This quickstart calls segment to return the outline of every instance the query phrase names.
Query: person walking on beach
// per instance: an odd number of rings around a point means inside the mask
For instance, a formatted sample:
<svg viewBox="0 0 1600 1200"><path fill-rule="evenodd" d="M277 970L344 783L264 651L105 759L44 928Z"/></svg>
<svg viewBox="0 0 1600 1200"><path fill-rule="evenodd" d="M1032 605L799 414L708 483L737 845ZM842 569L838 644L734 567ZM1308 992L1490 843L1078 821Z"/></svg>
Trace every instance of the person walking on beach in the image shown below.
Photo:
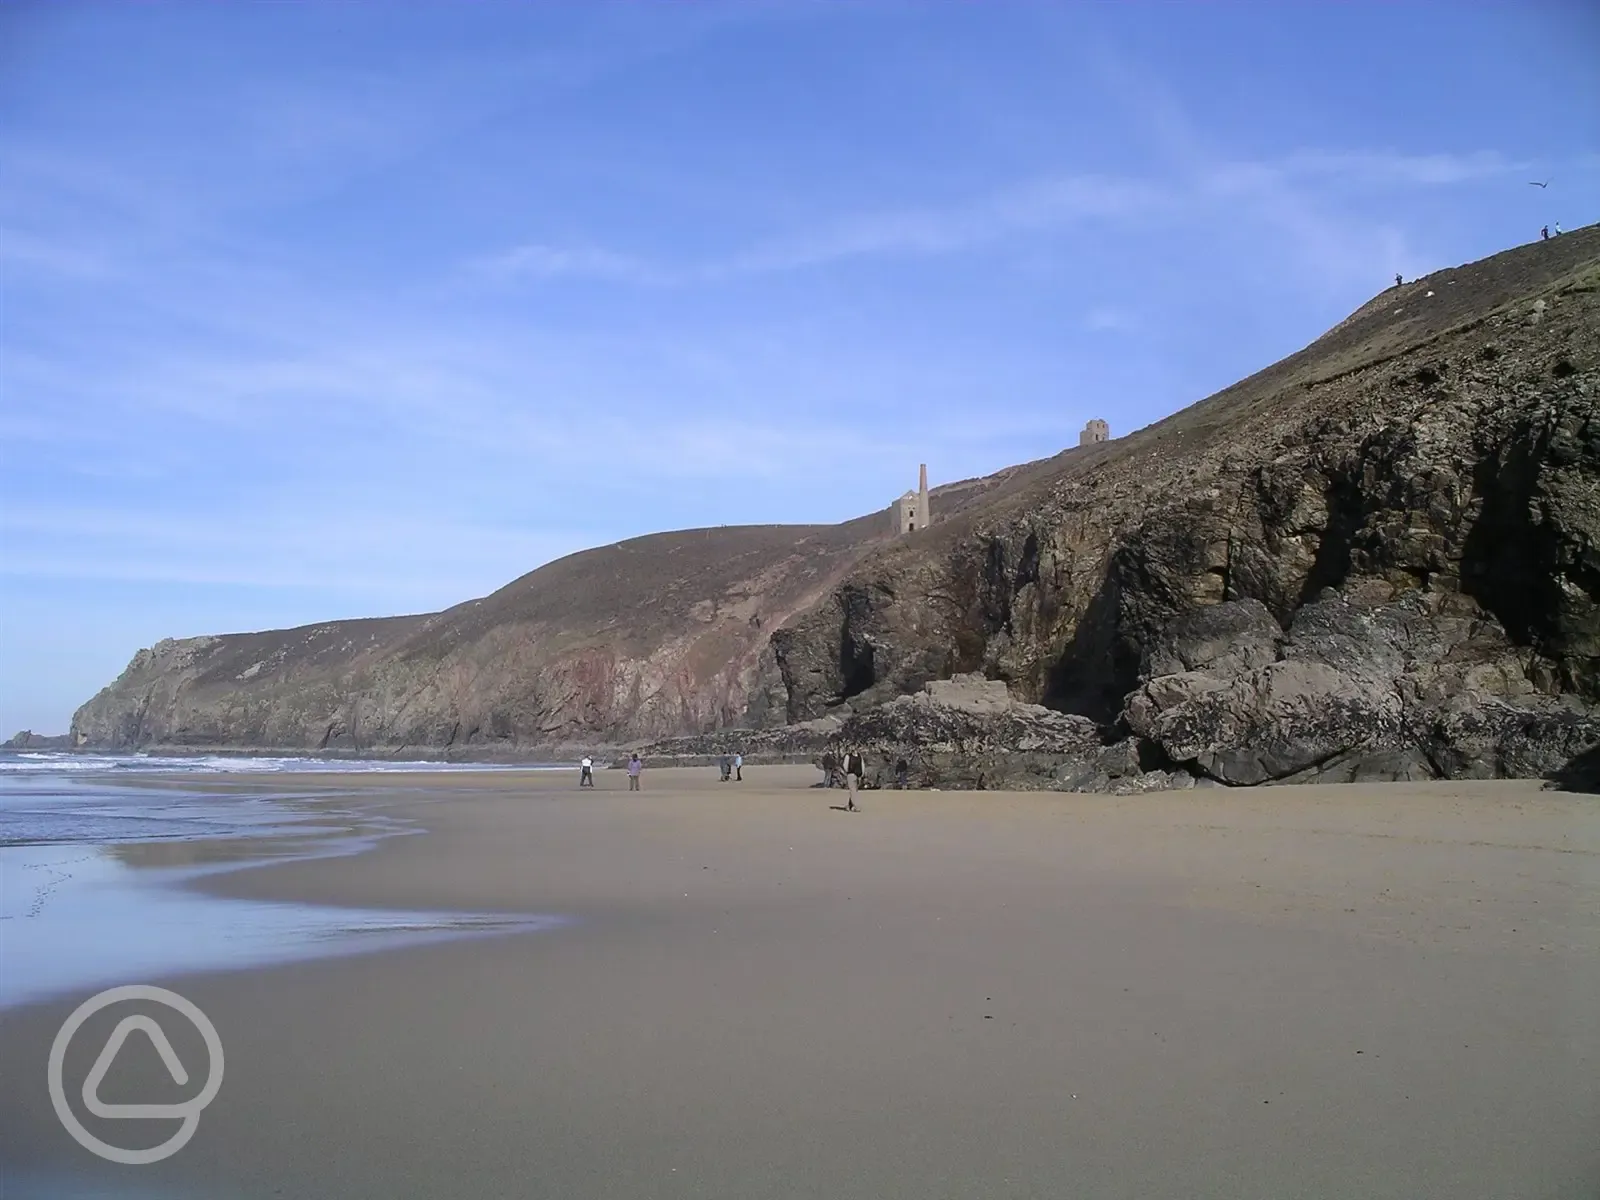
<svg viewBox="0 0 1600 1200"><path fill-rule="evenodd" d="M627 772L630 791L640 791L640 779L642 768L642 763L636 751L631 757L627 767Z"/></svg>
<svg viewBox="0 0 1600 1200"><path fill-rule="evenodd" d="M580 766L581 771L580 778L580 787L595 787L592 773L593 765L591 756L586 755L581 759Z"/></svg>
<svg viewBox="0 0 1600 1200"><path fill-rule="evenodd" d="M730 758L725 752L720 758L719 762L720 772L720 781L725 782L730 779L732 766Z"/></svg>
<svg viewBox="0 0 1600 1200"><path fill-rule="evenodd" d="M742 764L743 762L742 753L736 753L734 757L734 775L735 781L742 781Z"/></svg>
<svg viewBox="0 0 1600 1200"><path fill-rule="evenodd" d="M857 812L861 810L855 802L855 794L858 788L864 788L864 778L865 764L862 756L856 749L845 752L843 768L847 790L847 798L846 811Z"/></svg>
<svg viewBox="0 0 1600 1200"><path fill-rule="evenodd" d="M895 771L896 789L904 790L907 786L909 771L909 767L906 759L902 758L896 761Z"/></svg>
<svg viewBox="0 0 1600 1200"><path fill-rule="evenodd" d="M823 787L831 790L835 785L835 781L839 768L839 758L832 750L824 753L821 760L821 767L824 776Z"/></svg>

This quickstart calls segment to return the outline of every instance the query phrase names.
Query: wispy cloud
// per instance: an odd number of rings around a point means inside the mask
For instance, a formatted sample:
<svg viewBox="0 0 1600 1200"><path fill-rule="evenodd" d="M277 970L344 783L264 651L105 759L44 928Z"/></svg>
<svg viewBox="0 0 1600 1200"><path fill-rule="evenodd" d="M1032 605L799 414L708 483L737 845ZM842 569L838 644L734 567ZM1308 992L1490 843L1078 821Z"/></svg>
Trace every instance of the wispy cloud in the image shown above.
<svg viewBox="0 0 1600 1200"><path fill-rule="evenodd" d="M1408 155L1389 152L1298 151L1275 159L1240 160L1231 156L1193 122L1179 96L1165 83L1117 54L1100 55L1096 66L1108 89L1145 130L1177 173L1179 187L1201 203L1228 203L1252 225L1271 230L1285 241L1309 288L1331 295L1358 281L1376 281L1393 271L1415 274L1422 265L1404 230L1393 222L1334 208L1323 195L1334 182L1372 189L1460 184L1522 168L1494 153Z"/></svg>
<svg viewBox="0 0 1600 1200"><path fill-rule="evenodd" d="M1459 184L1529 169L1529 163L1512 160L1497 152L1483 151L1465 154L1442 153L1415 155L1395 153L1329 152L1302 151L1290 155L1277 165L1290 178L1304 177L1341 180L1381 186L1405 185L1422 186Z"/></svg>
<svg viewBox="0 0 1600 1200"><path fill-rule="evenodd" d="M568 245L532 242L476 260L470 267L481 277L544 280L579 279L634 284L685 286L830 266L852 261L933 258L992 247L1009 239L1052 234L1090 224L1155 224L1188 217L1196 200L1241 200L1261 205L1267 217L1302 239L1318 263L1349 262L1353 242L1382 254L1389 269L1404 255L1401 235L1388 227L1353 236L1316 210L1298 190L1305 184L1339 184L1369 189L1458 185L1529 169L1528 165L1495 153L1406 155L1397 153L1300 151L1276 160L1238 161L1207 153L1178 106L1172 102L1157 120L1169 145L1180 148L1181 173L1140 178L1064 173L1023 181L963 203L939 207L890 207L834 217L807 228L777 235L744 249L694 264L659 261L590 244Z"/></svg>
<svg viewBox="0 0 1600 1200"><path fill-rule="evenodd" d="M524 570L589 544L592 534L533 531L469 520L441 519L423 512L365 513L346 504L342 523L332 530L306 526L302 514L286 511L216 513L135 511L119 508L7 506L0 519L9 552L0 563L0 575L86 580L247 586L275 589L376 590L422 598L443 606L493 589L518 572L512 563ZM425 561L415 554L419 542L432 547Z"/></svg>
<svg viewBox="0 0 1600 1200"><path fill-rule="evenodd" d="M586 279L638 284L693 285L828 266L855 260L925 258L979 249L1017 236L1065 230L1084 223L1143 220L1176 201L1170 190L1158 183L1096 175L1063 174L1034 179L958 204L942 207L891 207L840 216L803 229L775 235L746 248L698 262L678 263L656 261L598 246L531 242L473 260L468 269L480 277L507 279Z"/></svg>
<svg viewBox="0 0 1600 1200"><path fill-rule="evenodd" d="M1187 146L1195 185L1202 193L1216 197L1247 198L1264 195L1281 197L1289 190L1308 186L1390 192L1397 188L1453 186L1529 170L1530 164L1511 160L1495 153L1410 155L1381 153L1299 151L1273 161L1233 161L1203 153L1198 133L1180 135ZM1169 118L1168 129L1176 128L1176 122Z"/></svg>
<svg viewBox="0 0 1600 1200"><path fill-rule="evenodd" d="M1112 306L1097 306L1084 315L1083 322L1085 329L1096 332L1123 332L1130 331L1137 327L1138 321L1136 315L1125 309Z"/></svg>
<svg viewBox="0 0 1600 1200"><path fill-rule="evenodd" d="M112 264L108 258L76 241L68 241L32 235L19 230L0 227L0 267L9 272L25 271L36 274L83 280L103 277L112 273Z"/></svg>
<svg viewBox="0 0 1600 1200"><path fill-rule="evenodd" d="M639 258L592 246L563 246L530 242L473 262L470 266L475 273L492 278L591 279L638 283L655 283L668 281L670 273Z"/></svg>
<svg viewBox="0 0 1600 1200"><path fill-rule="evenodd" d="M1139 219L1171 202L1170 194L1158 184L1093 175L1059 175L1029 181L960 206L895 209L846 217L812 230L771 240L708 272L711 276L805 268L865 257L918 257L953 253L981 247L1014 235L1060 229L1085 222Z"/></svg>

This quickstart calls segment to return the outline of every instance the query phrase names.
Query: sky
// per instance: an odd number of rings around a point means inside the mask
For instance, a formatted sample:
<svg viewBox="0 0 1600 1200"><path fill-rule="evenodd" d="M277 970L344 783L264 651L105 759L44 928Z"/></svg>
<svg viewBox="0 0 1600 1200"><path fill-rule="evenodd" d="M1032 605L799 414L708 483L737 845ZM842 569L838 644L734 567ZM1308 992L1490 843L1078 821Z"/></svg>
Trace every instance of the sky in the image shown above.
<svg viewBox="0 0 1600 1200"><path fill-rule="evenodd" d="M1096 415L1120 435L1153 422L1305 345L1388 284L1600 217L1600 7L1589 4L825 4L95 4L0 2L0 731L65 732L73 711L155 640L441 608L485 593L564 553L658 530L723 524L837 521L888 506L926 461L935 486L1059 452Z"/></svg>

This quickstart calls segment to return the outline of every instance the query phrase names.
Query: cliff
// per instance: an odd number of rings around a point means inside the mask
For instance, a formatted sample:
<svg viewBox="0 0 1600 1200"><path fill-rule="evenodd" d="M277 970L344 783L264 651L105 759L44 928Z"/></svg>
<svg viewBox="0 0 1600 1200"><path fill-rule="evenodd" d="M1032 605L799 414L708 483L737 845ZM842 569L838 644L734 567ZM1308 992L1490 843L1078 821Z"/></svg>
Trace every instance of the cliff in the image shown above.
<svg viewBox="0 0 1600 1200"><path fill-rule="evenodd" d="M546 565L489 596L432 615L346 621L279 631L164 641L137 654L119 678L76 713L73 730L91 745L121 747L148 745L392 751L537 746L587 739L599 742L723 726L741 720L760 649L772 630L820 599L888 524L883 514L837 526L720 528L652 535L582 552Z"/></svg>
<svg viewBox="0 0 1600 1200"><path fill-rule="evenodd" d="M1361 769L1351 739L1376 736L1397 773L1462 773L1438 731L1447 700L1482 717L1490 700L1504 721L1564 721L1561 746L1580 745L1600 694L1600 228L1591 227L1387 290L1301 352L1143 431L934 491L935 526L902 539L888 538L883 513L838 526L729 528L645 537L551 563L490 596L438 614L163 643L138 655L122 676L76 714L73 732L91 743L383 748L621 742L856 715L964 671L1006 682L1016 702L1086 719L1108 744L1133 737L1166 768L1237 783ZM1225 603L1259 654L1186 664L1169 642L1186 619ZM1337 693L1350 721L1303 753L1264 749L1270 735ZM1479 744L1500 773L1526 773L1558 750L1510 759Z"/></svg>

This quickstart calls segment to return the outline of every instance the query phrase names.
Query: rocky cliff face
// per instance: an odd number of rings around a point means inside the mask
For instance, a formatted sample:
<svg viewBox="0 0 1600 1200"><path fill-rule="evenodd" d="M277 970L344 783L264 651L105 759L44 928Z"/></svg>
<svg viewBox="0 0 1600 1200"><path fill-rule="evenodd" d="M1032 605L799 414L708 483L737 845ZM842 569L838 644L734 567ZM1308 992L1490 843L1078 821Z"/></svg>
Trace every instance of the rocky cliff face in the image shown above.
<svg viewBox="0 0 1600 1200"><path fill-rule="evenodd" d="M961 670L1006 680L1023 699L1116 724L1132 692L1145 688L1131 725L1158 711L1172 728L1201 701L1151 690L1146 654L1184 614L1226 601L1253 602L1247 635L1262 639L1268 623L1285 637L1307 605L1330 590L1360 610L1416 599L1409 637L1432 637L1449 654L1483 655L1504 682L1476 674L1459 685L1492 696L1565 696L1582 708L1600 701L1600 275L1600 233L1590 228L1564 244L1542 243L1389 291L1300 354L1170 419L1113 444L1117 452L1074 461L914 539L866 557L826 602L774 636L763 681L796 722L845 705L857 711ZM1317 676L1315 656L1297 650L1281 665L1263 641L1226 668L1266 670L1258 719L1270 725L1294 688L1307 700L1354 686ZM1374 631L1350 636L1369 678L1361 718L1388 736L1386 721L1420 718L1419 695L1376 706L1372 679L1387 677L1407 656ZM1286 777L1314 765L1322 751L1277 759L1262 749L1253 769L1218 768L1239 783ZM1198 742L1170 741L1173 759L1199 762Z"/></svg>
<svg viewBox="0 0 1600 1200"><path fill-rule="evenodd" d="M1090 773L1097 780L1150 773L1244 784L1290 778L1544 772L1585 749L1600 688L1600 233L1593 227L1388 290L1302 352L1142 432L935 492L936 526L903 539L883 539L880 515L839 527L704 531L646 538L550 564L492 596L437 615L166 644L146 652L78 714L74 731L93 742L377 747L636 739L836 718L887 751L907 745L904 727L870 731L873 710L964 671L1005 682L1017 702L1083 720L1104 746L1127 745ZM1072 786L1083 772L1050 770L1053 786Z"/></svg>
<svg viewBox="0 0 1600 1200"><path fill-rule="evenodd" d="M887 523L867 519L828 527L737 527L657 535L580 553L542 568L489 596L434 615L344 622L280 631L165 641L137 654L121 676L75 714L74 733L94 746L159 745L385 752L457 750L472 753L662 735L731 725L745 712L759 654L772 629L824 596Z"/></svg>

